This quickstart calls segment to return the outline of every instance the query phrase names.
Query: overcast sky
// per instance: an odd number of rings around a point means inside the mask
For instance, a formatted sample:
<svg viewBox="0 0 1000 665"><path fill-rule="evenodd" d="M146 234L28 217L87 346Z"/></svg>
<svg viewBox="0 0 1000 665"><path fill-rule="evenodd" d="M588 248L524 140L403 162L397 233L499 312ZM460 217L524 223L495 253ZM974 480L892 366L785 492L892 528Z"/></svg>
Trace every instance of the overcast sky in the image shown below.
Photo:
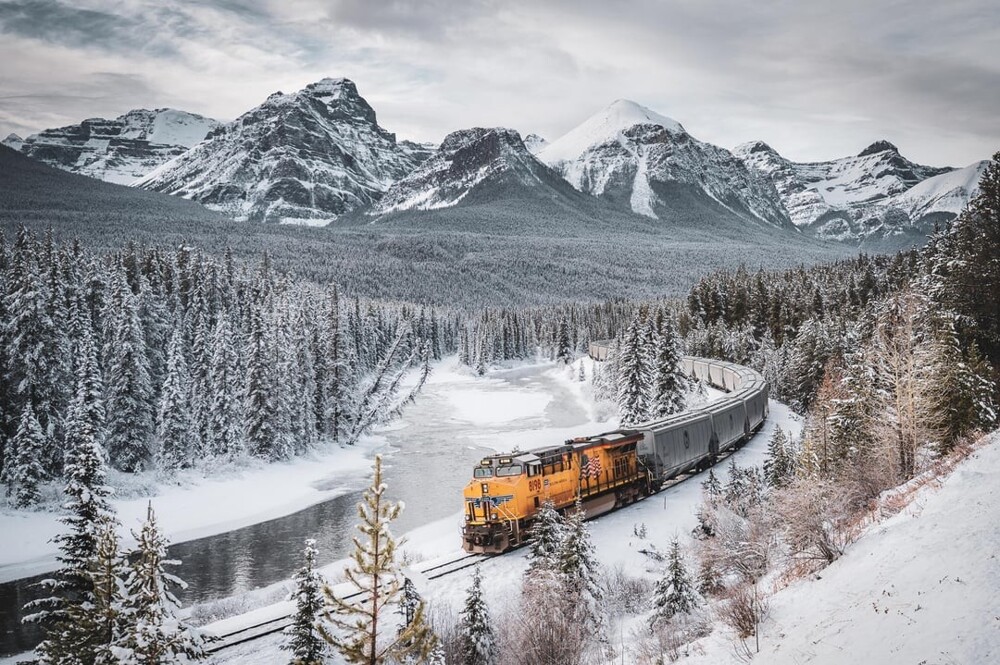
<svg viewBox="0 0 1000 665"><path fill-rule="evenodd" d="M277 90L290 92L324 76L351 78L378 113L379 124L403 138L436 142L454 128L503 125L554 139L618 97L632 99L681 122L696 137L729 148L748 140L763 139L791 159L818 160L856 153L877 138L896 142L903 154L922 163L964 165L1000 150L1000 3L995 0L441 0L204 0L0 0L0 135L28 133L97 116L113 117L133 108L170 106L230 121Z"/></svg>

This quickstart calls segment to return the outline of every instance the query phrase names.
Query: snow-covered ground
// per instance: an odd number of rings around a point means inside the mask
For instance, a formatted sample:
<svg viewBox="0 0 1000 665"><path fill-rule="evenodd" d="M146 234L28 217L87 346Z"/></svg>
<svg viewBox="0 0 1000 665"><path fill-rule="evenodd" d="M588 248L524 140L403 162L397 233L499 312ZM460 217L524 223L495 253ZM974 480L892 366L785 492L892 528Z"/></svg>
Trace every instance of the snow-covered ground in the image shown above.
<svg viewBox="0 0 1000 665"><path fill-rule="evenodd" d="M989 442L956 467L938 488L933 482L920 490L913 502L896 515L874 526L837 561L812 578L801 580L772 596L770 616L761 629L761 653L754 660L771 665L817 663L897 663L933 665L974 665L1000 662L1000 434L994 434ZM723 631L698 646L699 654L682 662L701 665L735 662L732 645Z"/></svg>

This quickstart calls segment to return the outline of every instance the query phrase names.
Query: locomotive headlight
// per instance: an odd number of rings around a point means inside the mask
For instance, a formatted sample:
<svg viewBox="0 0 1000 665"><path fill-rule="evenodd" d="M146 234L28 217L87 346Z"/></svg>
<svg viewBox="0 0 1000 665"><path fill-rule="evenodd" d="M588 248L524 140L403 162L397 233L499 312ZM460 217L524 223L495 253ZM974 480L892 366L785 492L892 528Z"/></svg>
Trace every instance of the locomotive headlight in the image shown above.
<svg viewBox="0 0 1000 665"><path fill-rule="evenodd" d="M494 512L494 513L491 514L491 518L494 520L497 520L498 518L498 514Z"/></svg>
<svg viewBox="0 0 1000 665"><path fill-rule="evenodd" d="M470 521L471 519L471 517L467 514L463 517L465 517L465 521Z"/></svg>
<svg viewBox="0 0 1000 665"><path fill-rule="evenodd" d="M481 488L482 494L484 494L485 495L489 493L489 487L488 483L482 483Z"/></svg>

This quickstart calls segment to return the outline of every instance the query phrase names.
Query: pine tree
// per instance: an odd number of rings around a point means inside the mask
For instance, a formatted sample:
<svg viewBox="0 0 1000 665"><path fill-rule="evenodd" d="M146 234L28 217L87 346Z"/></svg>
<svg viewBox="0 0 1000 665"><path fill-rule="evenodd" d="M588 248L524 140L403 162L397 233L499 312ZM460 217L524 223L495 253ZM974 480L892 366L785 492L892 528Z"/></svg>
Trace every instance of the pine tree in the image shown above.
<svg viewBox="0 0 1000 665"><path fill-rule="evenodd" d="M704 492L709 499L714 501L721 497L723 492L722 486L714 472L714 469L709 469L708 475L701 485Z"/></svg>
<svg viewBox="0 0 1000 665"><path fill-rule="evenodd" d="M188 626L176 614L181 605L171 590L175 585L185 589L186 583L167 571L168 567L179 565L179 561L168 559L168 542L160 530L150 503L147 512L147 517L139 532L133 534L137 544L130 557L130 563L126 581L127 597L127 619L120 644L119 661L124 665L168 665L200 660L206 657L203 638L198 631Z"/></svg>
<svg viewBox="0 0 1000 665"><path fill-rule="evenodd" d="M490 614L482 595L480 569L476 567L472 584L468 590L464 609L461 613L461 621L460 625L462 665L497 665L500 656Z"/></svg>
<svg viewBox="0 0 1000 665"><path fill-rule="evenodd" d="M646 420L649 410L647 390L652 381L652 373L644 341L644 327L639 318L635 316L627 331L621 349L617 367L618 373L618 401L620 417L623 425L635 424Z"/></svg>
<svg viewBox="0 0 1000 665"><path fill-rule="evenodd" d="M588 528L585 523L585 514L579 497L574 508L568 515L557 555L559 573L567 593L574 597L582 620L594 628L595 634L602 629L602 614L599 607L603 596L599 582L599 566Z"/></svg>
<svg viewBox="0 0 1000 665"><path fill-rule="evenodd" d="M763 467L764 473L768 483L773 487L782 487L790 480L794 472L794 461L790 449L788 438L780 427L776 427L769 441L767 455Z"/></svg>
<svg viewBox="0 0 1000 665"><path fill-rule="evenodd" d="M249 337L247 341L248 347L246 353L247 359L244 400L244 408L246 428L245 437L250 453L256 457L273 460L283 458L282 434L278 420L281 405L275 387L273 356L263 315L260 311L255 309L251 314Z"/></svg>
<svg viewBox="0 0 1000 665"><path fill-rule="evenodd" d="M289 600L296 601L296 609L292 625L284 632L288 639L282 647L291 653L290 665L322 665L327 651L327 645L316 625L323 608L323 587L325 583L321 575L316 569L316 540L306 539L303 553L305 562L294 577L296 588Z"/></svg>
<svg viewBox="0 0 1000 665"><path fill-rule="evenodd" d="M556 360L567 365L571 363L573 358L573 353L569 331L569 326L565 318L559 321L556 342L557 346L556 351Z"/></svg>
<svg viewBox="0 0 1000 665"><path fill-rule="evenodd" d="M323 588L326 601L325 618L334 628L336 632L322 629L323 637L351 664L382 665L392 658L401 658L411 655L426 659L436 640L425 620L423 602L416 608L412 622L401 631L393 633L389 613L393 606L400 605L402 592L396 552L397 544L390 531L390 523L397 518L403 507L384 498L386 488L382 476L381 455L376 455L372 485L363 493L363 500L358 506L361 537L355 537L351 566L344 571L347 581L357 589L363 599L358 605L334 595L328 586Z"/></svg>
<svg viewBox="0 0 1000 665"><path fill-rule="evenodd" d="M81 623L91 622L94 626L91 635L94 645L95 665L109 665L120 662L125 653L121 652L127 615L125 578L128 564L120 551L116 520L102 519L97 526L97 551L92 573L94 592L94 606L77 606L74 611L82 613Z"/></svg>
<svg viewBox="0 0 1000 665"><path fill-rule="evenodd" d="M148 368L145 344L134 295L120 275L114 286L108 314L111 327L103 354L107 364L106 398L107 432L106 446L111 464L122 471L135 472L147 467L150 457L150 441L154 431L153 394Z"/></svg>
<svg viewBox="0 0 1000 665"><path fill-rule="evenodd" d="M40 498L39 484L45 476L41 461L41 456L45 446L46 438L36 418L30 402L26 402L12 446L13 453L5 474L7 478L8 492L11 497L11 504L16 508L27 508L37 504Z"/></svg>
<svg viewBox="0 0 1000 665"><path fill-rule="evenodd" d="M668 560L668 567L665 575L657 581L654 593L654 613L651 620L654 624L661 621L667 621L680 614L688 614L696 607L698 600L684 564L680 545L676 537L672 542Z"/></svg>
<svg viewBox="0 0 1000 665"><path fill-rule="evenodd" d="M198 427L193 416L191 379L184 355L182 330L178 326L172 335L168 353L166 378L162 389L157 419L157 434L158 446L156 458L159 470L163 473L170 474L177 470L191 465L200 448Z"/></svg>
<svg viewBox="0 0 1000 665"><path fill-rule="evenodd" d="M689 387L689 382L681 368L681 353L674 329L669 320L665 317L655 339L654 389L650 407L650 418L661 418L682 411L685 407L685 394Z"/></svg>
<svg viewBox="0 0 1000 665"><path fill-rule="evenodd" d="M546 499L541 505L531 526L529 541L529 552L527 556L529 563L526 576L539 569L556 570L558 566L558 559L560 547L563 537L565 526L562 518L551 501Z"/></svg>
<svg viewBox="0 0 1000 665"><path fill-rule="evenodd" d="M92 609L97 605L92 568L98 559L100 532L115 520L107 499L109 491L105 484L105 469L100 449L96 441L91 412L84 408L85 384L81 379L77 386L77 395L71 408L66 429L66 442L69 447L64 471L67 481L64 491L67 499L63 506L65 514L60 520L68 529L56 537L60 567L54 577L43 581L39 586L50 592L50 596L27 604L24 622L39 624L45 632L45 638L35 650L40 662L55 664L74 661L86 645L92 645L94 627L91 621Z"/></svg>
<svg viewBox="0 0 1000 665"><path fill-rule="evenodd" d="M233 341L233 333L228 315L222 314L218 319L212 338L212 354L209 375L210 392L209 405L209 428L211 435L210 447L215 453L234 459L243 453L243 444L241 412L239 389L239 368Z"/></svg>
<svg viewBox="0 0 1000 665"><path fill-rule="evenodd" d="M699 566L697 582L698 592L704 596L713 595L723 588L722 581L719 573L712 561L711 557L703 557L700 562Z"/></svg>

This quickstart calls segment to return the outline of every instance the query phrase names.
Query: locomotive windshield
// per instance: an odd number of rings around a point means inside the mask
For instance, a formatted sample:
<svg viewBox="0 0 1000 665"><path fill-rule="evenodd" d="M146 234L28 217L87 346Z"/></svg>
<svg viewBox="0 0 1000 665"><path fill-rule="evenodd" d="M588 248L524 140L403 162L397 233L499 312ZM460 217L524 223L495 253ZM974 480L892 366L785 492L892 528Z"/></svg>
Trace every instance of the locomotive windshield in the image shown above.
<svg viewBox="0 0 1000 665"><path fill-rule="evenodd" d="M474 478L488 478L493 476L493 469L489 467L475 467L474 470Z"/></svg>
<svg viewBox="0 0 1000 665"><path fill-rule="evenodd" d="M512 465L510 466L504 466L497 468L496 475L499 477L516 476L521 474L524 468L520 465Z"/></svg>

